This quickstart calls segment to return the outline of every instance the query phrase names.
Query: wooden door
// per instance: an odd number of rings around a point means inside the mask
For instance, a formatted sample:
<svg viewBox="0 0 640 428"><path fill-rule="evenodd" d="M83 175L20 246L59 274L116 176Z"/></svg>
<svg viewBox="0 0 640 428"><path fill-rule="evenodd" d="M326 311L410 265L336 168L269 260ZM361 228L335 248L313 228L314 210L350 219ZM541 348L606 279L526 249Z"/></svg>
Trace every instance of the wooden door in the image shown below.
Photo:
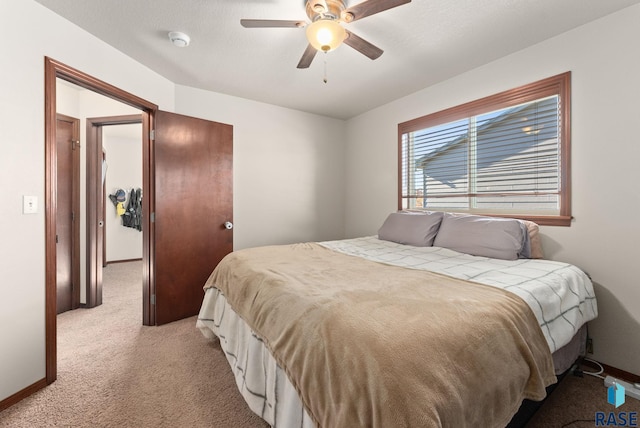
<svg viewBox="0 0 640 428"><path fill-rule="evenodd" d="M56 123L56 195L57 201L56 212L56 314L75 309L79 306L79 181L79 166L80 162L79 149L79 120L58 113Z"/></svg>
<svg viewBox="0 0 640 428"><path fill-rule="evenodd" d="M154 166L155 185L154 200L154 279L156 324L160 325L197 314L204 296L203 285L218 262L233 249L233 230L225 228L225 222L232 222L233 207L232 180L233 126L161 111L157 111L155 117Z"/></svg>

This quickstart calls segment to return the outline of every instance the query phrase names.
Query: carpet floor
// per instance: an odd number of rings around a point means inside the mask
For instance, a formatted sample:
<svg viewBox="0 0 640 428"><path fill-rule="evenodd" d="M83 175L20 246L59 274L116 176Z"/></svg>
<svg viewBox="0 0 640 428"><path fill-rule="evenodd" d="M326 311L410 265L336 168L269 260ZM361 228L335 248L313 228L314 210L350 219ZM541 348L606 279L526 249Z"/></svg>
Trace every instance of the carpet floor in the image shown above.
<svg viewBox="0 0 640 428"><path fill-rule="evenodd" d="M142 262L108 264L103 273L103 305L90 309L79 309L58 315L58 376L54 383L0 413L0 427L239 427L266 427L265 423L250 411L239 394L227 362L217 342L210 342L195 328L196 316L158 327L142 327Z"/></svg>
<svg viewBox="0 0 640 428"><path fill-rule="evenodd" d="M69 311L58 316L58 376L56 382L0 413L0 427L168 427L263 428L268 425L249 410L238 392L233 376L218 342L209 342L195 327L195 316L155 328L142 326L141 262L111 264L104 269L103 290L103 304L97 308ZM640 401L630 399L616 410L606 402L606 390L601 379L590 376L578 377L566 376L526 428L559 427L585 428L595 426L595 412L640 412Z"/></svg>

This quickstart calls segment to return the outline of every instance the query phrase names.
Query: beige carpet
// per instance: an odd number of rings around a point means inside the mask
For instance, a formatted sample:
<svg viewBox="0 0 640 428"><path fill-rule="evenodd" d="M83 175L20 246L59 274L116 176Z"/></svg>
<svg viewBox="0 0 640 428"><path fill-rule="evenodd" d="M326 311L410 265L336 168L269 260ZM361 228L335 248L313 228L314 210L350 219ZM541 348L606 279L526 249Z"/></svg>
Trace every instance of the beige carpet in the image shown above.
<svg viewBox="0 0 640 428"><path fill-rule="evenodd" d="M207 341L195 327L195 317L158 327L142 327L141 262L110 264L104 271L103 306L88 310L81 309L58 315L58 381L0 413L0 427L168 427L263 428L267 425L248 409L238 392L228 364L218 344ZM595 426L594 418L597 411L640 411L640 401L630 399L617 410L606 403L606 391L601 380L590 376L580 377L567 376L526 428L560 427L583 428Z"/></svg>
<svg viewBox="0 0 640 428"><path fill-rule="evenodd" d="M195 327L195 317L158 327L142 327L142 262L111 264L104 269L103 306L91 309L79 309L58 315L58 379L53 384L0 413L0 427L231 427L265 427L265 423L248 409L237 390L227 362L218 344L209 342Z"/></svg>

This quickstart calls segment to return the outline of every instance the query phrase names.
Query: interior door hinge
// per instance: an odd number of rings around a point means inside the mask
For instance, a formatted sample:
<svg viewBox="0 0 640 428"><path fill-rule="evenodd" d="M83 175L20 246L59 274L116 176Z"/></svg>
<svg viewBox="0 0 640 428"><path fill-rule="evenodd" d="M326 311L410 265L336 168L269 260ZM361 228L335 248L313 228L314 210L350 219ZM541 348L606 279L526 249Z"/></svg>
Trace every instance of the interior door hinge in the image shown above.
<svg viewBox="0 0 640 428"><path fill-rule="evenodd" d="M156 303L156 295L154 294L153 293L150 297L150 303L153 305L157 304Z"/></svg>
<svg viewBox="0 0 640 428"><path fill-rule="evenodd" d="M58 235L56 234L55 238L55 242L56 244L59 243Z"/></svg>
<svg viewBox="0 0 640 428"><path fill-rule="evenodd" d="M71 140L72 150L75 150L76 148L80 148L80 141L78 140Z"/></svg>
<svg viewBox="0 0 640 428"><path fill-rule="evenodd" d="M155 222L155 212L152 212L150 215L150 222L153 223Z"/></svg>
<svg viewBox="0 0 640 428"><path fill-rule="evenodd" d="M155 130L150 130L149 136L150 140L155 140Z"/></svg>

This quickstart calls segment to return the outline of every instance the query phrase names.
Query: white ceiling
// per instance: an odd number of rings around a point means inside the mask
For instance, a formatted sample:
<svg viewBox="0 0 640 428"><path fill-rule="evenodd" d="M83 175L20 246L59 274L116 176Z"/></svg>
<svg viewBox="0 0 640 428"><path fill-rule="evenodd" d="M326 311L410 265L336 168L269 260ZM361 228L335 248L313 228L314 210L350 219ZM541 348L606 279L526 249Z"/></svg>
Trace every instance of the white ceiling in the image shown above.
<svg viewBox="0 0 640 428"><path fill-rule="evenodd" d="M304 0L35 0L175 83L342 119L349 118L489 62L636 3L640 0L417 0L346 25L349 30L384 50L384 54L374 62L346 45L328 54L318 53L309 69L295 68L307 45L304 28L242 28L240 18L306 20ZM183 31L191 37L191 45L185 48L174 47L168 40L168 31ZM325 61L328 82L323 84ZM355 0L347 6L362 2Z"/></svg>

